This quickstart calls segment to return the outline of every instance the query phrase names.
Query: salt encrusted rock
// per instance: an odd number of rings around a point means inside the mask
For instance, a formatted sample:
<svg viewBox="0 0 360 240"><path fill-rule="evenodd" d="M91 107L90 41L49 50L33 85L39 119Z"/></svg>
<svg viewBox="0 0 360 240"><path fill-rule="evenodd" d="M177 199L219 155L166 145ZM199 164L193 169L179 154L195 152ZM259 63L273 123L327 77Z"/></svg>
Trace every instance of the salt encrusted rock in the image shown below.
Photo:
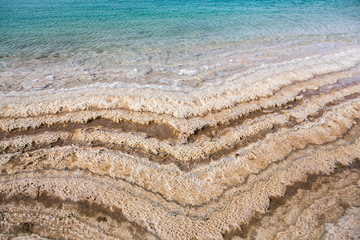
<svg viewBox="0 0 360 240"><path fill-rule="evenodd" d="M0 95L0 238L18 237L80 239L266 239L310 239L347 237L358 239L358 231L360 132L360 84L359 75L360 49L354 45L323 54L260 66L252 70L239 68L231 74L221 74L215 85L204 85L191 91L160 88L119 82L78 85L65 89L46 89L30 92L26 90ZM182 69L178 72L154 73L153 83L161 83L160 78L168 79L163 86L173 85L172 78L180 73L190 82L203 75L196 70ZM205 71L226 70L224 64L214 64ZM141 69L131 67L133 75L142 74ZM231 61L232 67L239 61Z"/></svg>

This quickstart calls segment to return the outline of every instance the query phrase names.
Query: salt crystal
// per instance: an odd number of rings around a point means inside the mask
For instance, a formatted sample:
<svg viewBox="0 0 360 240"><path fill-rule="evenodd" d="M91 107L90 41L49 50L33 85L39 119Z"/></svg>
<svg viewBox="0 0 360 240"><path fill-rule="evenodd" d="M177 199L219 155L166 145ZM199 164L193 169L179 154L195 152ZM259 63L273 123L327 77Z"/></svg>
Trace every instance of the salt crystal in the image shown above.
<svg viewBox="0 0 360 240"><path fill-rule="evenodd" d="M179 71L179 75L184 75L193 76L199 74L199 71L197 70L186 69L182 69Z"/></svg>
<svg viewBox="0 0 360 240"><path fill-rule="evenodd" d="M44 78L47 80L49 80L53 81L54 80L54 76L52 75L50 75Z"/></svg>

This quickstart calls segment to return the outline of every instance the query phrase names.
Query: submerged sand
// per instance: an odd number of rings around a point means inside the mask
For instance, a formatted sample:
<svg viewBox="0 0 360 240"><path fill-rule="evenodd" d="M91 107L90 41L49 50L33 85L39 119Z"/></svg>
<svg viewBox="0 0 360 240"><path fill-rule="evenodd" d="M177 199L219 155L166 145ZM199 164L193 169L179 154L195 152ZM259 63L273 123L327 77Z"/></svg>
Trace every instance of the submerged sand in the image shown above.
<svg viewBox="0 0 360 240"><path fill-rule="evenodd" d="M359 169L360 145L360 46L350 43L317 51L314 45L298 47L299 51L293 50L291 57L285 57L286 51L275 52L269 47L259 56L234 51L219 58L207 59L208 69L202 63L191 69L175 65L177 73L146 71L142 74L149 84L128 84L125 74L115 82L108 77L114 72L103 71L98 84L92 84L79 77L89 73L78 73L78 80L69 80L68 85L58 85L64 75L75 74L69 70L59 71L46 79L53 82L47 87L19 88L19 84L31 84L33 77L45 77L48 73L42 73L41 69L25 76L24 65L11 69L0 78L4 82L12 78L17 79L13 85L3 86L0 104L0 237L6 239L24 235L32 239L303 239L359 239L360 174ZM168 79L169 89L155 81L159 75ZM265 59L267 55L269 62L258 62L258 58Z"/></svg>

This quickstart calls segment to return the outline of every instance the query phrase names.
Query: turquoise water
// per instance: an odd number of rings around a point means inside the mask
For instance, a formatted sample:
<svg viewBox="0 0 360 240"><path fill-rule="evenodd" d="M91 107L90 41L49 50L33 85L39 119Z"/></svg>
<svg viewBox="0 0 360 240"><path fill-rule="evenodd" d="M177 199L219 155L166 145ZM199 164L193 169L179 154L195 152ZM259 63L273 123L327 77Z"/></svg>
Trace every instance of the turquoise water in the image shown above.
<svg viewBox="0 0 360 240"><path fill-rule="evenodd" d="M344 36L350 39L360 35L360 0L336 0L310 1L290 0L263 0L143 0L139 1L131 0L124 1L114 0L0 0L0 57L4 59L10 58L29 59L67 57L73 54L100 54L104 52L137 52L167 49L176 46L192 46L208 44L218 44L265 38L279 38L313 36L324 38L332 36Z"/></svg>

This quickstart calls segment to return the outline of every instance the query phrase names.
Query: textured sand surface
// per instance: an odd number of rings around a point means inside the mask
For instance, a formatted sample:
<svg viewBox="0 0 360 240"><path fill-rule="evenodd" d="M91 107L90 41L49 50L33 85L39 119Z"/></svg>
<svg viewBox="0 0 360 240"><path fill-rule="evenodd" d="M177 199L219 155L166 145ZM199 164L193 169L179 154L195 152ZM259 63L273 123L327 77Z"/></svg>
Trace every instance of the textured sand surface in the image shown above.
<svg viewBox="0 0 360 240"><path fill-rule="evenodd" d="M18 89L16 84L7 88L0 97L0 239L270 239L360 239L360 97L360 46L352 44L345 44L321 53L293 58L271 58L271 64L242 65L222 64L223 68L234 68L226 76L200 81L208 72L188 77L188 82L198 82L199 86L172 90L164 88L127 86L91 85L86 82L69 84L69 87L37 90ZM1 80L8 78L24 78L25 84L31 80L31 76L23 77L24 71L13 71L13 75L3 74ZM227 70L218 68L210 70L219 73ZM60 72L52 78L61 79ZM217 61L230 62L222 58Z"/></svg>

